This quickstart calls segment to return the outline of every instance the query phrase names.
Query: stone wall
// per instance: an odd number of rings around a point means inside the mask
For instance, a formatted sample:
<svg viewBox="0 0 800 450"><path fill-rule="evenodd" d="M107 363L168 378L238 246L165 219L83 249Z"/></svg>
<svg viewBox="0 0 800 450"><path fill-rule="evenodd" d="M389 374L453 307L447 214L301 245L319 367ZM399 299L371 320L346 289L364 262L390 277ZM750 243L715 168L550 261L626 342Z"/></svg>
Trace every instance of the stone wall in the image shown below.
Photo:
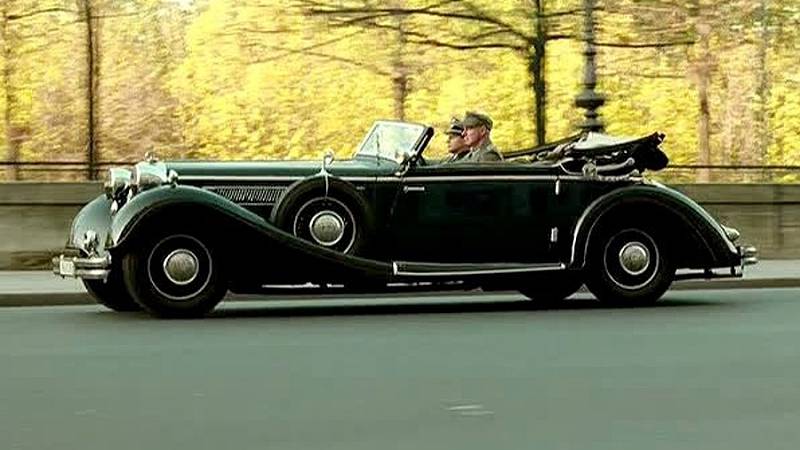
<svg viewBox="0 0 800 450"><path fill-rule="evenodd" d="M739 184L731 185L695 184L674 186L701 204L722 223L738 229L741 233L741 241L757 246L761 259L800 259L800 184Z"/></svg>
<svg viewBox="0 0 800 450"><path fill-rule="evenodd" d="M72 219L84 204L102 192L100 183L0 183L0 270L40 269L49 268L51 256L63 248ZM758 246L761 259L787 259L800 258L800 185L748 184L728 185L696 184L674 186L703 205L724 224L738 228L742 235L741 241Z"/></svg>
<svg viewBox="0 0 800 450"><path fill-rule="evenodd" d="M101 183L21 183L0 183L0 270L49 269L51 256L64 248L72 219L84 204L102 192Z"/></svg>

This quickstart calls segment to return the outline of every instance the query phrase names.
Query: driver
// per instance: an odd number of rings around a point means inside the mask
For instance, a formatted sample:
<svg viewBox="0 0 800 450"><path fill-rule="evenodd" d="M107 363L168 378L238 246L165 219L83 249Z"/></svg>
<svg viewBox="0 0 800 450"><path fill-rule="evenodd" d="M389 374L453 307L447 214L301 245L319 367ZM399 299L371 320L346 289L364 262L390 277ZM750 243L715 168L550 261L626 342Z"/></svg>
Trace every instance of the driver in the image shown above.
<svg viewBox="0 0 800 450"><path fill-rule="evenodd" d="M464 128L463 137L465 142L469 147L469 152L462 158L458 161L465 162L477 162L502 161L502 156L491 140L490 135L493 125L493 121L488 115L476 112L467 112L462 122Z"/></svg>
<svg viewBox="0 0 800 450"><path fill-rule="evenodd" d="M449 155L440 163L450 163L458 161L465 157L469 153L469 148L463 137L464 128L461 122L458 118L451 118L450 125L446 132L448 149Z"/></svg>

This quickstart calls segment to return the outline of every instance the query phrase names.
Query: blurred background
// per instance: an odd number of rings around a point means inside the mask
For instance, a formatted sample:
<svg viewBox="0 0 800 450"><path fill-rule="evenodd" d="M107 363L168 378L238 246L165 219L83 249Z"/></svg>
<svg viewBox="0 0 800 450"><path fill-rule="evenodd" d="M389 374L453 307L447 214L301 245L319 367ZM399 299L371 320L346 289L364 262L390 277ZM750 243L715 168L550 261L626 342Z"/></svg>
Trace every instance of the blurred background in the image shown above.
<svg viewBox="0 0 800 450"><path fill-rule="evenodd" d="M674 166L659 176L670 182L791 182L800 179L800 76L796 70L800 47L800 3L791 0L383 0L0 0L0 167L2 180L80 180L100 178L107 166L140 159L151 149L163 158L222 159L319 158L325 149L333 149L340 158L349 156L374 119L387 118L427 123L441 131L452 117L473 109L488 112L494 119L493 141L504 151L526 148L577 133L584 117L575 100L584 88L587 7L593 12L597 91L606 101L599 111L607 133L621 135L668 134L664 147ZM427 152L435 157L445 155L444 140L439 135Z"/></svg>

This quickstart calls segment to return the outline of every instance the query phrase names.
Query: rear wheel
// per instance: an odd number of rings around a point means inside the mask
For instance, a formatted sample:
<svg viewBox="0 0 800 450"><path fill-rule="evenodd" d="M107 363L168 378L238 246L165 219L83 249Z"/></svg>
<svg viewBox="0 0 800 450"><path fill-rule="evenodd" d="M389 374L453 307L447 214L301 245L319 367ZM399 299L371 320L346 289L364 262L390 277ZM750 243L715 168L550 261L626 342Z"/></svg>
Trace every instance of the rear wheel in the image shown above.
<svg viewBox="0 0 800 450"><path fill-rule="evenodd" d="M222 262L213 240L203 233L190 231L177 231L156 233L136 247L122 259L125 284L138 304L150 313L160 317L171 318L201 317L210 311L220 302L227 291L227 285L223 273Z"/></svg>
<svg viewBox="0 0 800 450"><path fill-rule="evenodd" d="M662 297L673 281L675 270L666 240L654 225L645 223L632 226L628 225L611 224L600 229L596 237L592 237L589 252L586 284L590 291L603 303L616 306L641 305L652 304Z"/></svg>

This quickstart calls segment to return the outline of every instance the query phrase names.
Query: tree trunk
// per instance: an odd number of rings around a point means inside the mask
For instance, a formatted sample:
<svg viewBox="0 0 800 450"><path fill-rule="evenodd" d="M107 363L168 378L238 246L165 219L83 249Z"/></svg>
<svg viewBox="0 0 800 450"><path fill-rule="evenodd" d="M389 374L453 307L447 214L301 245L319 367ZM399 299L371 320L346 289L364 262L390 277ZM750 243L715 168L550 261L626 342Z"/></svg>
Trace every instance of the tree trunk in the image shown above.
<svg viewBox="0 0 800 450"><path fill-rule="evenodd" d="M97 97L99 69L99 55L96 22L92 0L83 0L82 5L83 18L86 22L86 36L87 54L86 52L87 86L86 98L87 106L87 145L86 149L87 169L87 179L92 180L96 179L97 145Z"/></svg>
<svg viewBox="0 0 800 450"><path fill-rule="evenodd" d="M768 162L768 154L771 138L768 111L769 87L769 77L767 59L767 54L769 43L769 29L768 0L760 0L760 39L758 44L757 63L758 76L756 125L758 131L756 135L757 149L756 164L763 165ZM761 181L768 179L766 172Z"/></svg>
<svg viewBox="0 0 800 450"><path fill-rule="evenodd" d="M13 119L13 112L16 106L16 100L11 83L12 79L12 65L11 61L13 56L12 51L11 38L9 30L9 7L8 3L4 3L2 13L2 23L0 23L3 46L3 59L4 65L2 74L3 80L2 80L5 98L5 104L3 120L6 142L6 160L12 164L6 167L6 176L7 180L19 180L19 168L16 164L19 160L19 150L21 137L19 128L15 126Z"/></svg>
<svg viewBox="0 0 800 450"><path fill-rule="evenodd" d="M397 29L395 34L394 51L392 62L392 76L394 108L394 115L397 120L405 121L406 117L405 106L408 95L408 69L406 66L404 54L407 41L404 26L404 18L401 16L396 16L396 23ZM397 5L402 7L402 4Z"/></svg>
<svg viewBox="0 0 800 450"><path fill-rule="evenodd" d="M698 139L699 165L711 165L710 138L710 114L708 92L709 81L707 75L702 75L698 82L698 88L699 106L700 114L698 132ZM698 172L698 182L710 182L710 169L704 168Z"/></svg>
<svg viewBox="0 0 800 450"><path fill-rule="evenodd" d="M530 60L529 70L530 70L533 83L535 110L534 109L535 119L536 135L537 145L542 145L546 143L546 95L545 70L546 32L543 21L544 8L543 4L543 0L535 0L535 12L536 16L535 25L536 31L533 43L533 51Z"/></svg>
<svg viewBox="0 0 800 450"><path fill-rule="evenodd" d="M406 117L405 108L406 99L408 95L408 79L403 75L396 75L392 80L393 85L394 107L394 115L397 120L401 121L405 121Z"/></svg>
<svg viewBox="0 0 800 450"><path fill-rule="evenodd" d="M710 123L711 119L710 115L709 98L708 94L712 69L712 56L710 53L710 37L711 27L700 17L697 25L697 29L699 37L700 54L696 66L696 73L700 116L698 127L698 153L699 165L711 165L710 137ZM709 182L711 178L710 169L705 168L698 171L697 182Z"/></svg>

